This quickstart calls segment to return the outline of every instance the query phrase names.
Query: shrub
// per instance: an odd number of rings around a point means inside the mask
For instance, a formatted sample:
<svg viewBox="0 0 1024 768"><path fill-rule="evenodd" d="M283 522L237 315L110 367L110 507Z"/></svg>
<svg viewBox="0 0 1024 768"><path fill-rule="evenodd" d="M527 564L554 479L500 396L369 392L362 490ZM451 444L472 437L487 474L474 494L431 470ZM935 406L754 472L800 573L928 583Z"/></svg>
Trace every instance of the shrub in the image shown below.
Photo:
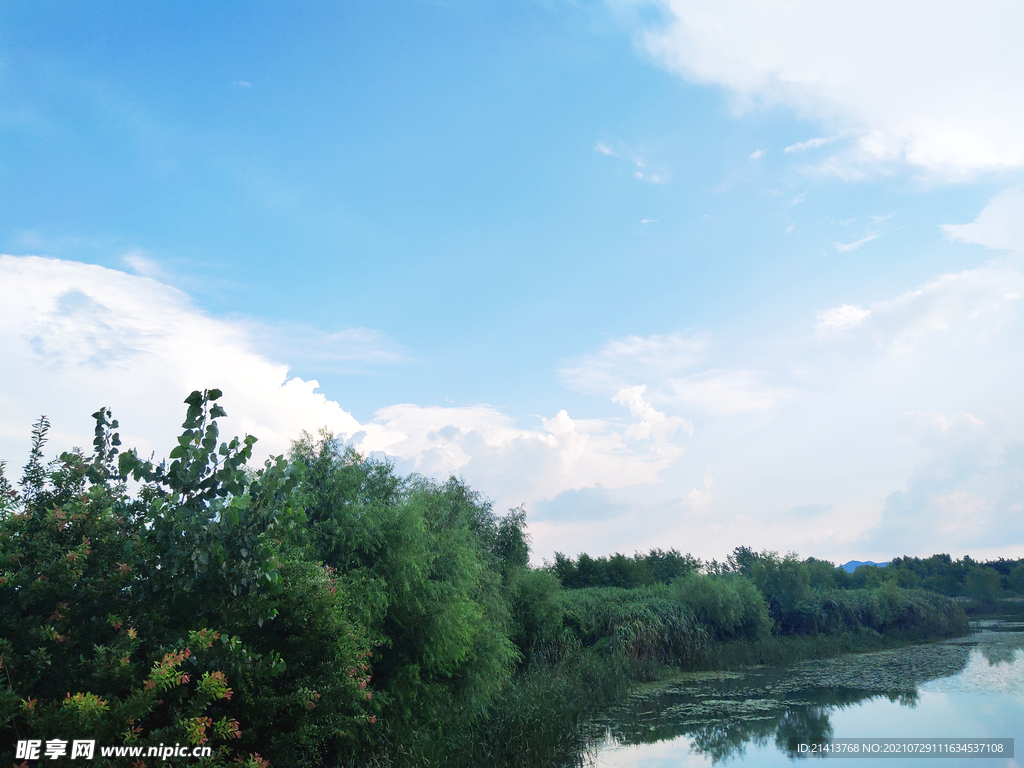
<svg viewBox="0 0 1024 768"><path fill-rule="evenodd" d="M728 574L717 576L692 574L672 583L672 597L693 612L697 619L706 626L717 640L743 639L759 640L771 633L772 623L766 602L751 579L738 574Z"/></svg>

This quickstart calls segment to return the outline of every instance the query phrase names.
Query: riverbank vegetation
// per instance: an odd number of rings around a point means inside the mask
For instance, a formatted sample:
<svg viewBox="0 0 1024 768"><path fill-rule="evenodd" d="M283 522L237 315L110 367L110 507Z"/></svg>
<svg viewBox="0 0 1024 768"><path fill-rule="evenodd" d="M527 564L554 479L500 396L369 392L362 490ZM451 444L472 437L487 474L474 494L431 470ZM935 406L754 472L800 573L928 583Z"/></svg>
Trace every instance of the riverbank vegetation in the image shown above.
<svg viewBox="0 0 1024 768"><path fill-rule="evenodd" d="M99 410L92 454L75 449L46 461L47 421L39 420L20 483L0 482L0 761L14 758L8 746L18 739L95 739L100 745L205 744L215 749L207 765L285 766L562 765L577 756L585 719L619 699L638 681L657 679L671 669L715 669L819 657L965 633L968 621L958 604L916 582L839 571L830 563L738 547L725 563L706 563L673 550L607 558L557 556L553 564L532 568L524 510L500 514L462 481L399 476L389 462L363 458L326 433L299 439L290 455L251 467L254 438L219 442L220 391L190 394L183 432L166 462L157 465L121 448L117 423L107 409Z"/></svg>

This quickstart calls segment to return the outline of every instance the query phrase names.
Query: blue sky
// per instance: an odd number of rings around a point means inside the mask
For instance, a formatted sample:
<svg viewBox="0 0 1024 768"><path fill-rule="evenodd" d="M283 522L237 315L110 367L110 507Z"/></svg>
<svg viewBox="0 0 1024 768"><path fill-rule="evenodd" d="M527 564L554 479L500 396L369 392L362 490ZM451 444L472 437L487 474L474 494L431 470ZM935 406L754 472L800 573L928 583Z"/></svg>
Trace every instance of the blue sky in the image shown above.
<svg viewBox="0 0 1024 768"><path fill-rule="evenodd" d="M231 429L256 433L267 452L283 452L300 430L328 426L363 451L391 455L403 471L463 475L502 507L526 503L538 560L556 551L597 553L672 546L717 558L739 543L840 559L934 552L1020 555L1024 417L1020 404L1024 227L1024 59L1013 33L1023 20L1014 5L841 3L549 2L106 4L6 3L0 15L0 292L1 352L14 373L0 387L0 456L20 466L32 418L47 412L57 441L88 445L90 413L101 403L115 408L131 443L165 453L179 421L180 400L194 387L223 387Z"/></svg>

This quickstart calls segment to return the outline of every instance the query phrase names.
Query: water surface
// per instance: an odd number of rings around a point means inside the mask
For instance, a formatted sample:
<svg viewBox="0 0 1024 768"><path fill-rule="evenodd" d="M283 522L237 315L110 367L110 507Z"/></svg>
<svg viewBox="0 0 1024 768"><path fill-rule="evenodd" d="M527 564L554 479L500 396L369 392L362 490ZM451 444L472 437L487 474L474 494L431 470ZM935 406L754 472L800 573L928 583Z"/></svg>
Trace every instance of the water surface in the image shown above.
<svg viewBox="0 0 1024 768"><path fill-rule="evenodd" d="M933 644L800 664L786 668L757 668L738 672L685 674L672 682L640 691L596 721L599 737L592 758L595 768L660 768L709 765L780 766L809 759L794 752L797 742L821 743L837 737L964 738L1015 738L1016 758L973 759L844 759L831 765L919 768L926 766L1024 766L1024 624L982 621L971 636Z"/></svg>

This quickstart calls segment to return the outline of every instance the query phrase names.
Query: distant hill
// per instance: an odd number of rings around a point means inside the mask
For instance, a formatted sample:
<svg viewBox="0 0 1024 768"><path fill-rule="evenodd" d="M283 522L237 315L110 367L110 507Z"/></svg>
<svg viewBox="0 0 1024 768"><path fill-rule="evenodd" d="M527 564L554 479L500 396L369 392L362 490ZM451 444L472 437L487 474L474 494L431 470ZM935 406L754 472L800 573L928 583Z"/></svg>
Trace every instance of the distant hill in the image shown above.
<svg viewBox="0 0 1024 768"><path fill-rule="evenodd" d="M850 573L856 570L859 566L868 565L879 567L884 567L888 565L888 562L880 563L869 561L862 561L852 560L840 566L839 567Z"/></svg>

